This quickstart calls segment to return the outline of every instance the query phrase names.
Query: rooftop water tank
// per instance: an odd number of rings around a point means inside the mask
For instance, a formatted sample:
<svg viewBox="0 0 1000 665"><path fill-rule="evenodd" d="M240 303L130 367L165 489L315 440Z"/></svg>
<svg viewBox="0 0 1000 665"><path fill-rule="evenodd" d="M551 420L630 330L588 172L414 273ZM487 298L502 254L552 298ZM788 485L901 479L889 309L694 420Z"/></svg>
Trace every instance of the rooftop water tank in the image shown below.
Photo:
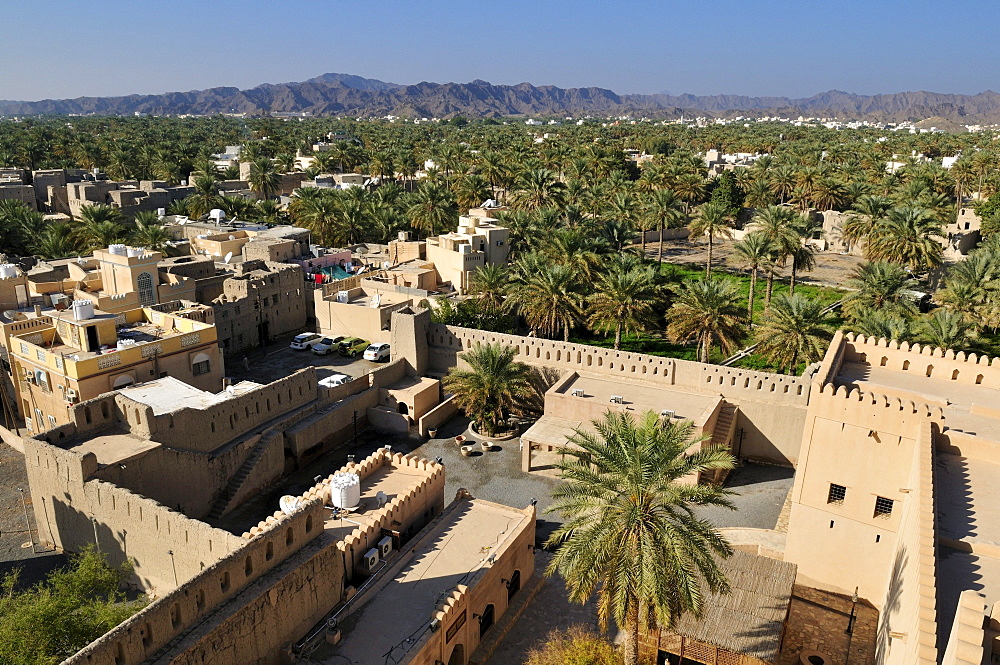
<svg viewBox="0 0 1000 665"><path fill-rule="evenodd" d="M16 277L18 273L17 265L6 263L3 264L0 264L0 279L6 279Z"/></svg>
<svg viewBox="0 0 1000 665"><path fill-rule="evenodd" d="M301 505L301 498L299 497L288 495L283 495L279 500L279 506L282 512L289 515L295 512Z"/></svg>
<svg viewBox="0 0 1000 665"><path fill-rule="evenodd" d="M360 477L355 473L337 473L332 476L330 481L331 499L331 503L334 507L344 509L351 509L355 508L359 505L361 496L360 483Z"/></svg>
<svg viewBox="0 0 1000 665"><path fill-rule="evenodd" d="M133 247L129 246L126 251L128 257L139 257L143 256L144 252L143 248Z"/></svg>
<svg viewBox="0 0 1000 665"><path fill-rule="evenodd" d="M92 319L95 315L95 308L92 300L74 300L72 307L74 320L79 321Z"/></svg>
<svg viewBox="0 0 1000 665"><path fill-rule="evenodd" d="M137 342L132 339L118 339L116 345L117 351L125 348L132 347L136 346Z"/></svg>
<svg viewBox="0 0 1000 665"><path fill-rule="evenodd" d="M127 256L127 249L126 245L122 244L113 244L109 246L108 250L112 255Z"/></svg>

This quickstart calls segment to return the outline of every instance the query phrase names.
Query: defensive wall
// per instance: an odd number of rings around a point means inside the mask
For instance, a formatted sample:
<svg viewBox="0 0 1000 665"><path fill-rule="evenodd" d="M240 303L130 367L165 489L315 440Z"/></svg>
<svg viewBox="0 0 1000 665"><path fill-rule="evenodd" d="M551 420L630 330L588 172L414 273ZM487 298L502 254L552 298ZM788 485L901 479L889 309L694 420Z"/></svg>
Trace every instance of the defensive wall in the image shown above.
<svg viewBox="0 0 1000 665"><path fill-rule="evenodd" d="M444 510L444 468L439 464L381 449L358 463L348 464L340 470L354 472L364 479L381 470L402 469L414 476L414 483L379 508L365 513L366 522L338 540L324 530L329 494L328 477L300 495L299 507L290 515L278 510L236 539L235 548L64 662L64 665L138 665L142 663L182 664L283 662L290 644L300 639L336 607L349 598L365 551L382 537L383 528L401 532L405 541Z"/></svg>
<svg viewBox="0 0 1000 665"><path fill-rule="evenodd" d="M34 503L39 540L46 545L74 552L96 543L113 564L120 564L128 558L133 563L135 575L131 582L154 594L162 594L189 579L239 546L240 538L177 512L153 500L93 477L99 468L94 453L80 454L60 448L37 437L24 439L26 466Z"/></svg>
<svg viewBox="0 0 1000 665"><path fill-rule="evenodd" d="M742 431L741 457L791 465L796 464L810 391L811 378L774 374L550 340L502 334L431 323L427 329L427 366L430 373L444 374L452 367L461 364L459 354L469 350L477 344L501 344L516 347L519 362L564 371L574 371L621 380L721 396L727 401L740 407L735 428ZM421 363L420 357L407 360L416 367ZM393 320L394 330L401 315L397 313ZM418 343L414 353L420 354ZM399 336L394 335L394 346Z"/></svg>

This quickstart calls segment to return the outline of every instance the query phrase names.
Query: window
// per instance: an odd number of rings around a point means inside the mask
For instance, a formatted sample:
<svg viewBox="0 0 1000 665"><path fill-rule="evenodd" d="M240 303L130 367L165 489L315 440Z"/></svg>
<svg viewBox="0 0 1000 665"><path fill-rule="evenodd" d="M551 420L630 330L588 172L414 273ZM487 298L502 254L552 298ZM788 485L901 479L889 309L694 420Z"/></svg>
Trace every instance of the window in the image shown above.
<svg viewBox="0 0 1000 665"><path fill-rule="evenodd" d="M208 373L211 371L210 366L210 361L206 360L200 362L194 363L192 367L193 374L196 376Z"/></svg>
<svg viewBox="0 0 1000 665"><path fill-rule="evenodd" d="M877 496L875 503L874 518L887 518L891 515L893 507L893 500L885 497Z"/></svg>
<svg viewBox="0 0 1000 665"><path fill-rule="evenodd" d="M137 288L140 306L147 307L155 304L156 300L152 277L150 273L146 272L141 272L137 278Z"/></svg>
<svg viewBox="0 0 1000 665"><path fill-rule="evenodd" d="M56 420L53 416L49 415L48 414L47 418L50 429L55 428L56 426Z"/></svg>
<svg viewBox="0 0 1000 665"><path fill-rule="evenodd" d="M830 504L843 504L846 494L846 487L837 484L831 483L829 489L827 502Z"/></svg>

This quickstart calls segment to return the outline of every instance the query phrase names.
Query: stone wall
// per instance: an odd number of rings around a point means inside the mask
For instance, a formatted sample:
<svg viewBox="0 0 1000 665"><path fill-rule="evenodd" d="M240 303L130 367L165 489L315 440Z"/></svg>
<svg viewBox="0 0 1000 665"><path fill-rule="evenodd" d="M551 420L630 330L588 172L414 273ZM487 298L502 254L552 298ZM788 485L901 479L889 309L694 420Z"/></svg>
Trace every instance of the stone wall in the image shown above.
<svg viewBox="0 0 1000 665"><path fill-rule="evenodd" d="M35 438L25 440L25 458L37 522L40 542L69 551L77 551L96 541L112 563L122 563L126 557L133 562L135 570L134 582L144 589L161 593L171 590L238 547L239 539L231 534L185 516L151 499L93 477L99 467L92 453L80 455Z"/></svg>
<svg viewBox="0 0 1000 665"><path fill-rule="evenodd" d="M797 377L714 365L551 340L494 333L430 323L427 334L427 359L430 372L444 374L451 367L462 364L458 355L478 344L497 343L516 347L519 361L563 371L573 371L660 386L722 396L740 409L736 425L738 434L742 430L741 457L791 465L797 462L811 383L810 376ZM408 363L416 366L422 361L419 347L406 355ZM403 350L395 348L398 336L394 334L394 354ZM393 322L394 330L398 321L396 316Z"/></svg>
<svg viewBox="0 0 1000 665"><path fill-rule="evenodd" d="M160 650L208 618L227 602L238 601L241 593L298 552L323 533L323 506L319 499L307 503L294 513L269 520L268 528L249 541L236 537L238 546L184 582L171 593L158 599L64 662L63 665L137 665L154 659ZM298 605L292 603L272 608L272 619L279 621L283 613L287 620L297 618L291 610ZM270 634L265 625L255 625L253 631L221 633L233 642L259 630L263 636ZM320 584L305 577L311 571L306 568L295 572L305 584ZM254 606L242 614L244 625L252 625ZM234 650L234 643L224 645L215 643L219 653ZM332 575L330 579L342 582L342 576ZM226 662L253 662L249 660L235 659ZM263 595L264 601L269 601L269 595Z"/></svg>

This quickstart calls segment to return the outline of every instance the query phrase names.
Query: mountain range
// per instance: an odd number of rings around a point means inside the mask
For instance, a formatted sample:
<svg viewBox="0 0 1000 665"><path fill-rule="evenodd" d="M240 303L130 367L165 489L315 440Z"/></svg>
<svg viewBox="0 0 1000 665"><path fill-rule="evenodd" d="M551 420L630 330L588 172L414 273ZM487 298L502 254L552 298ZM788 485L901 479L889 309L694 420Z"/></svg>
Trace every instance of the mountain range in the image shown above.
<svg viewBox="0 0 1000 665"><path fill-rule="evenodd" d="M803 98L722 95L618 94L602 87L563 88L522 83L515 85L495 85L479 79L466 83L423 83L403 85L346 74L329 73L305 81L262 85L244 91L231 86L160 94L31 101L0 101L0 115L73 114L128 115L139 113L158 115L241 113L260 115L276 112L299 112L322 116L372 117L391 114L402 117L479 117L591 115L601 117L616 115L636 115L660 118L700 115L719 117L745 116L823 117L898 122L940 117L962 124L1000 122L1000 94L992 91L966 95L919 91L872 95L860 95L834 90Z"/></svg>

